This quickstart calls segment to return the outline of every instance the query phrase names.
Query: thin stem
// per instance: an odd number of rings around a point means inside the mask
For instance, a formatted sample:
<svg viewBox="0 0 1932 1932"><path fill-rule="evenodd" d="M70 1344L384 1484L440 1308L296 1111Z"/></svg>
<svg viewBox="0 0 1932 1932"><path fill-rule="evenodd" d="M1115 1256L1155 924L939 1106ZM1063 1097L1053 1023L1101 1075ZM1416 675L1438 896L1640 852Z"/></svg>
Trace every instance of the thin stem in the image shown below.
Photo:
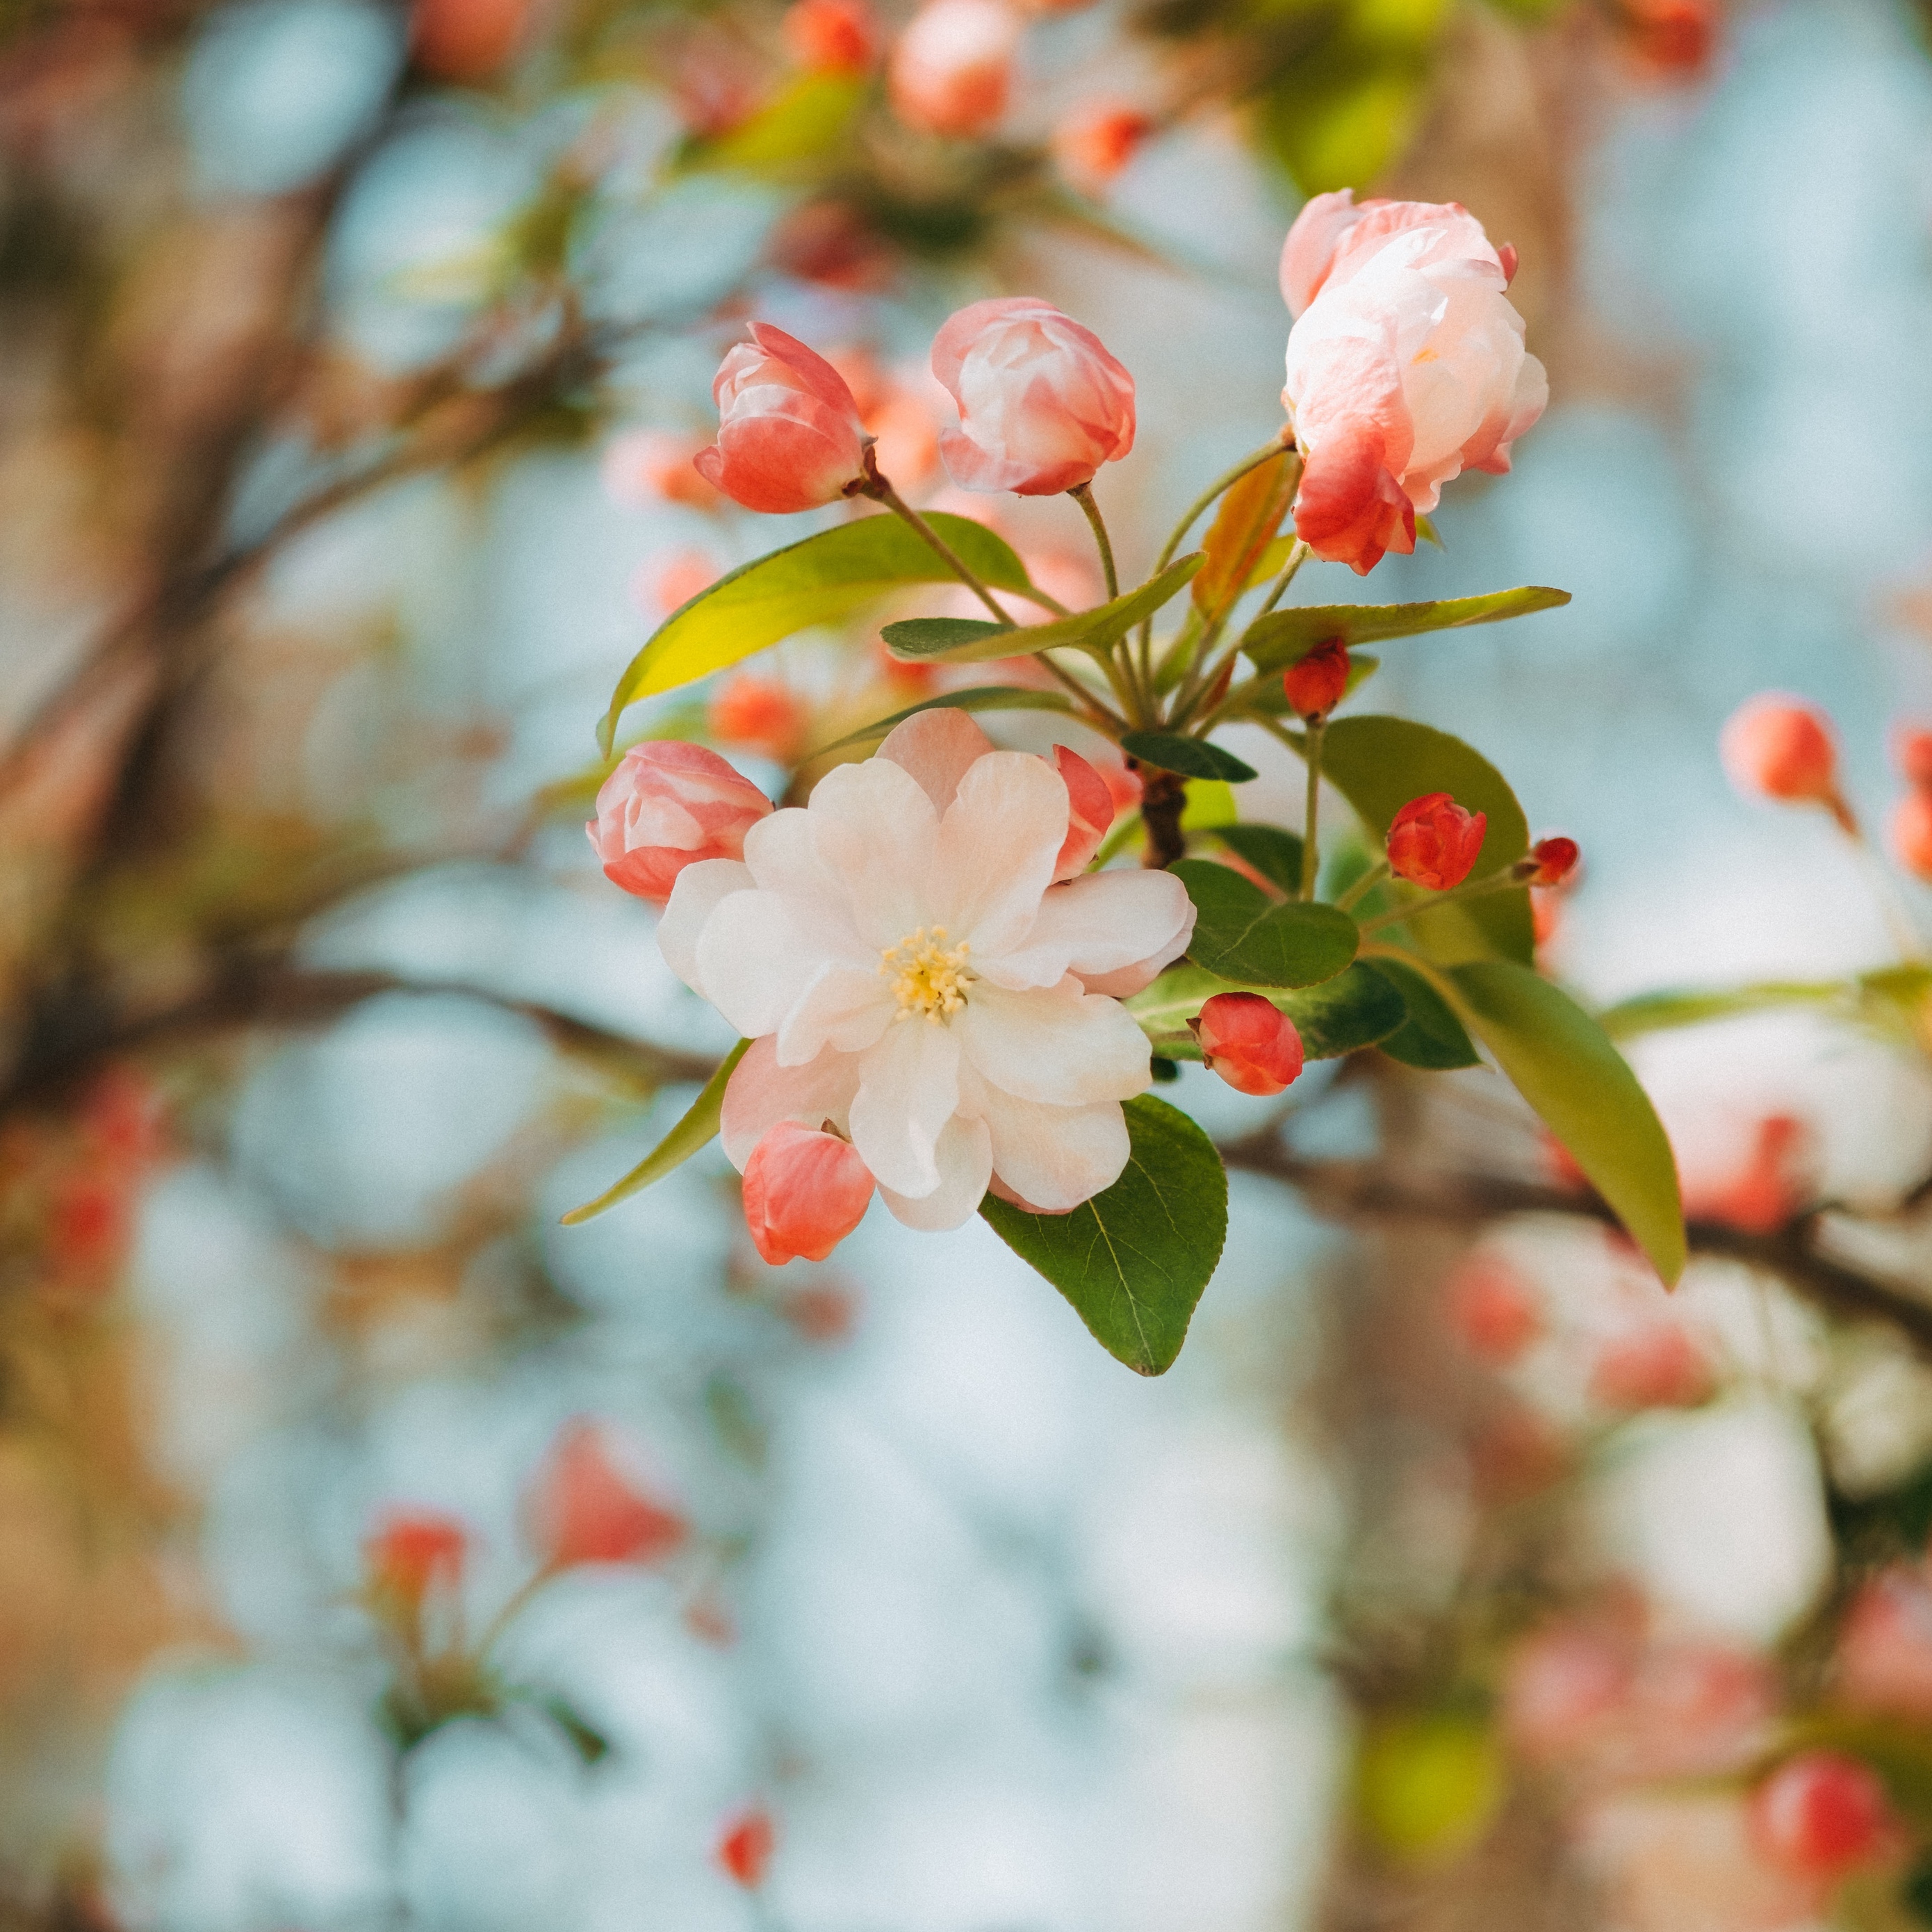
<svg viewBox="0 0 1932 1932"><path fill-rule="evenodd" d="M1003 627L1016 628L1012 618L994 599L986 584L974 573L918 512L905 502L884 476L876 470L872 447L868 445L866 454L868 480L857 491L880 502L907 523L977 597Z"/></svg>
<svg viewBox="0 0 1932 1932"><path fill-rule="evenodd" d="M1088 722L1100 722L1109 735L1118 735L1130 728L1126 718L1106 706L1090 688L1062 668L1047 652L1036 653L1036 661L1064 687L1076 696L1093 715ZM1126 705L1126 700L1118 679L1110 664L1102 665L1108 671L1116 696Z"/></svg>
<svg viewBox="0 0 1932 1932"><path fill-rule="evenodd" d="M1385 858L1375 864L1334 901L1337 908L1345 911L1350 910L1390 874L1390 866Z"/></svg>
<svg viewBox="0 0 1932 1932"><path fill-rule="evenodd" d="M1216 499L1248 472L1280 453L1288 446L1284 440L1287 434L1286 428L1269 442L1250 452L1215 480L1189 508L1170 536L1156 563L1152 574L1157 575L1172 559L1192 526Z"/></svg>
<svg viewBox="0 0 1932 1932"><path fill-rule="evenodd" d="M1445 904L1464 902L1508 890L1522 889L1526 882L1508 867L1478 880L1431 894L1428 898L1394 908L1359 922L1359 930L1364 935L1388 926L1400 923Z"/></svg>
<svg viewBox="0 0 1932 1932"><path fill-rule="evenodd" d="M1089 482L1082 484L1067 492L1081 507L1092 530L1101 560L1108 598L1110 602L1119 596L1119 585L1114 554L1106 526Z"/></svg>
<svg viewBox="0 0 1932 1932"><path fill-rule="evenodd" d="M1924 959L1924 949L1914 923L1880 855L1846 804L1842 800L1834 801L1831 808L1839 826L1852 844L1866 872L1880 910L1904 962L1916 964Z"/></svg>
<svg viewBox="0 0 1932 1932"><path fill-rule="evenodd" d="M1305 826L1299 897L1302 902L1311 902L1314 898L1318 862L1317 836L1322 748L1325 724L1322 719L1310 719L1305 734L1306 778Z"/></svg>
<svg viewBox="0 0 1932 1932"><path fill-rule="evenodd" d="M1270 614L1275 608L1312 552L1308 545L1298 538L1282 568L1256 615L1257 618Z"/></svg>

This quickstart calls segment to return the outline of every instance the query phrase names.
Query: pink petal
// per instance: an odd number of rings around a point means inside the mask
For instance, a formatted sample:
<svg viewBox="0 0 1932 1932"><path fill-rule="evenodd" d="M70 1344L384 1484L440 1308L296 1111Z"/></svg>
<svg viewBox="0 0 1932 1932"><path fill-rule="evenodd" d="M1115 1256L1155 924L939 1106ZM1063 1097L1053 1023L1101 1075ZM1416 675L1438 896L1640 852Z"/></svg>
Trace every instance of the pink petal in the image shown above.
<svg viewBox="0 0 1932 1932"><path fill-rule="evenodd" d="M753 1149L772 1126L786 1120L816 1129L828 1119L844 1132L860 1075L857 1057L827 1049L806 1065L784 1068L778 1064L774 1042L770 1037L754 1040L728 1082L722 1112L721 1139L727 1157L742 1172Z"/></svg>
<svg viewBox="0 0 1932 1932"><path fill-rule="evenodd" d="M992 752L976 761L965 772L940 827L934 857L935 912L956 944L969 942L975 965L995 960L1024 938L1049 882L1069 823L1066 788L1055 771L1039 758L1015 752Z"/></svg>
<svg viewBox="0 0 1932 1932"><path fill-rule="evenodd" d="M967 712L952 707L938 707L914 714L895 727L880 746L875 756L896 763L913 775L926 791L937 812L943 814L951 805L961 778L974 761L994 749L992 741Z"/></svg>

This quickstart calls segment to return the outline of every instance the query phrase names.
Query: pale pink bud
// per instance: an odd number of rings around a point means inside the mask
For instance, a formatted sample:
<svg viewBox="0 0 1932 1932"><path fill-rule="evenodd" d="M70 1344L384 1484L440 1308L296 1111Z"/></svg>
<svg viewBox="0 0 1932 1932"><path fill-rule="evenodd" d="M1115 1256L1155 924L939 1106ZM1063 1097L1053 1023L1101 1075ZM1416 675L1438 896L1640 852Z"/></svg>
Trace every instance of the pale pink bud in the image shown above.
<svg viewBox="0 0 1932 1932"><path fill-rule="evenodd" d="M536 1540L550 1566L562 1568L586 1564L656 1563L671 1554L687 1538L688 1527L681 1515L649 1496L617 1464L598 1425L584 1418L566 1424L556 1439L530 1497L530 1516Z"/></svg>
<svg viewBox="0 0 1932 1932"><path fill-rule="evenodd" d="M866 436L855 401L845 382L824 358L771 324L752 323L752 343L736 344L725 356L712 386L722 421L717 442L695 458L696 468L706 479L745 508L777 514L801 511L836 501L862 479Z"/></svg>
<svg viewBox="0 0 1932 1932"><path fill-rule="evenodd" d="M922 132L962 139L983 134L1003 117L1010 98L1012 61L1022 28L1018 16L997 0L928 0L909 23L892 50L889 66L890 94L893 111L906 126Z"/></svg>
<svg viewBox="0 0 1932 1932"><path fill-rule="evenodd" d="M1890 838L1894 853L1901 865L1918 878L1932 884L1932 792L1916 788L1900 800L1894 808L1890 826Z"/></svg>
<svg viewBox="0 0 1932 1932"><path fill-rule="evenodd" d="M1293 1023L1269 1000L1257 993L1234 992L1216 995L1204 1003L1198 1016L1188 1023L1201 1048L1204 1064L1237 1090L1257 1096L1272 1096L1284 1090L1304 1070L1304 1047Z"/></svg>
<svg viewBox="0 0 1932 1932"><path fill-rule="evenodd" d="M1039 298L1015 296L974 303L954 314L938 332L932 353L932 372L959 406L961 427L941 436L940 454L953 480L965 489L1035 495L1065 492L1089 482L1103 463L1122 458L1132 448L1135 431L1134 386L1132 376L1091 332Z"/></svg>
<svg viewBox="0 0 1932 1932"><path fill-rule="evenodd" d="M1516 1746L1532 1759L1551 1760L1600 1742L1600 1734L1616 1720L1628 1697L1635 1667L1628 1646L1602 1633L1577 1624L1559 1624L1536 1632L1520 1643L1510 1658L1504 1678L1503 1706L1504 1726Z"/></svg>
<svg viewBox="0 0 1932 1932"><path fill-rule="evenodd" d="M372 1590L414 1616L432 1591L454 1592L460 1583L470 1545L464 1525L449 1515L428 1510L399 1510L387 1516L364 1546L364 1564Z"/></svg>
<svg viewBox="0 0 1932 1932"><path fill-rule="evenodd" d="M1838 1752L1816 1749L1790 1758L1756 1788L1749 1802L1751 1837L1767 1857L1793 1874L1834 1880L1886 1856L1900 1844L1900 1834L1881 1780L1864 1762Z"/></svg>
<svg viewBox="0 0 1932 1932"><path fill-rule="evenodd" d="M860 74L870 68L877 55L879 38L877 21L866 0L795 0L782 16L781 29L788 51L801 68L816 74Z"/></svg>
<svg viewBox="0 0 1932 1932"><path fill-rule="evenodd" d="M741 746L781 761L790 760L800 748L807 723L807 712L799 696L784 683L746 674L729 679L712 699L706 718L710 734L722 743Z"/></svg>
<svg viewBox="0 0 1932 1932"><path fill-rule="evenodd" d="M1348 653L1341 638L1332 638L1317 645L1283 673L1284 691L1290 708L1304 721L1325 718L1340 700L1346 691L1351 668Z"/></svg>
<svg viewBox="0 0 1932 1932"><path fill-rule="evenodd" d="M730 1820L720 1834L716 1856L720 1865L736 1882L749 1891L761 1887L776 1846L776 1830L770 1814L763 1808L753 1808Z"/></svg>
<svg viewBox="0 0 1932 1932"><path fill-rule="evenodd" d="M1499 1367L1513 1363L1543 1333L1544 1321L1540 1298L1516 1270L1497 1256L1479 1253L1469 1256L1452 1274L1445 1288L1445 1312L1450 1325L1473 1354Z"/></svg>
<svg viewBox="0 0 1932 1932"><path fill-rule="evenodd" d="M852 1144L836 1135L785 1120L771 1128L754 1146L742 1172L742 1200L747 1226L759 1254L767 1263L778 1266L799 1257L821 1262L859 1225L869 1204L875 1183Z"/></svg>
<svg viewBox="0 0 1932 1932"><path fill-rule="evenodd" d="M1749 700L1734 712L1722 730L1720 752L1726 773L1738 790L1786 802L1809 802L1833 806L1838 799L1836 747L1830 721L1821 710L1800 699L1768 692Z"/></svg>
<svg viewBox="0 0 1932 1932"><path fill-rule="evenodd" d="M1060 170L1073 184L1090 195L1099 193L1118 176L1157 128L1154 119L1138 109L1108 104L1098 104L1077 108L1056 127L1052 137L1052 149Z"/></svg>
<svg viewBox="0 0 1932 1932"><path fill-rule="evenodd" d="M1609 1340L1598 1352L1588 1386L1592 1398L1604 1408L1625 1413L1659 1408L1688 1408L1702 1403L1712 1393L1713 1378L1708 1360L1687 1332L1676 1322L1660 1322L1648 1323Z"/></svg>
<svg viewBox="0 0 1932 1932"><path fill-rule="evenodd" d="M1448 792L1422 795L1403 806L1394 817L1385 843L1390 867L1396 876L1432 890L1445 890L1461 884L1468 875L1480 854L1486 834L1486 814L1469 812L1456 803Z"/></svg>
<svg viewBox="0 0 1932 1932"><path fill-rule="evenodd" d="M614 502L627 507L646 507L662 501L675 501L694 508L711 509L720 502L719 492L694 467L696 457L705 446L700 436L646 429L616 436L606 446L599 470L604 491Z"/></svg>
<svg viewBox="0 0 1932 1932"><path fill-rule="evenodd" d="M1844 1702L1862 1710L1889 1713L1922 1724L1932 1721L1932 1588L1923 1570L1898 1567L1871 1579L1860 1587L1840 1624L1837 1661L1838 1694Z"/></svg>
<svg viewBox="0 0 1932 1932"><path fill-rule="evenodd" d="M1893 733L1892 747L1894 762L1901 776L1914 788L1932 790L1932 729L1917 727L1900 727Z"/></svg>
<svg viewBox="0 0 1932 1932"><path fill-rule="evenodd" d="M714 752L680 740L643 742L628 749L597 794L597 818L586 828L608 878L628 892L659 904L668 900L676 878L685 866L704 859L741 859L746 831L772 810L769 800Z"/></svg>
<svg viewBox="0 0 1932 1932"><path fill-rule="evenodd" d="M1114 802L1108 783L1088 760L1064 745L1054 747L1054 763L1069 794L1069 830L1055 863L1054 880L1070 880L1084 872L1112 826L1114 814Z"/></svg>

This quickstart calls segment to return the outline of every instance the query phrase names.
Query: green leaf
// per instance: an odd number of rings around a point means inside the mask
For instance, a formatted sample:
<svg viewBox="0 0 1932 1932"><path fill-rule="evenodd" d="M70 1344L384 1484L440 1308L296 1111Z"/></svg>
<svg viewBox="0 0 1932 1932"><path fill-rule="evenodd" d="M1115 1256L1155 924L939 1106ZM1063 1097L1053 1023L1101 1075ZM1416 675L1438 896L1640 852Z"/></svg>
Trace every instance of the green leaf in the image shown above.
<svg viewBox="0 0 1932 1932"><path fill-rule="evenodd" d="M1127 1166L1115 1184L1067 1215L1034 1214L988 1195L980 1212L1012 1249L1060 1290L1108 1352L1140 1375L1163 1373L1178 1356L1194 1309L1220 1258L1227 1226L1227 1180L1219 1156L1205 1133L1189 1117L1165 1102L1143 1095L1124 1103L1131 1148Z"/></svg>
<svg viewBox="0 0 1932 1932"><path fill-rule="evenodd" d="M1647 1096L1604 1032L1568 996L1529 968L1504 959L1453 964L1447 971L1461 1017L1607 1202L1667 1285L1674 1285L1684 1266L1685 1241L1677 1174L1670 1144Z"/></svg>
<svg viewBox="0 0 1932 1932"><path fill-rule="evenodd" d="M1418 538L1431 544L1439 550L1446 550L1446 547L1432 519L1426 514L1418 514L1415 518L1415 534Z"/></svg>
<svg viewBox="0 0 1932 1932"><path fill-rule="evenodd" d="M1486 839L1470 878L1480 880L1505 868L1528 850L1528 826L1521 807L1502 774L1472 747L1450 735L1409 720L1372 715L1337 719L1324 735L1324 771L1378 841L1384 840L1395 812L1415 796L1438 791L1448 793L1465 808L1487 814ZM1413 917L1408 928L1426 954L1444 963L1498 953L1528 964L1534 957L1534 932L1527 890L1502 891L1465 905L1444 905Z"/></svg>
<svg viewBox="0 0 1932 1932"><path fill-rule="evenodd" d="M1564 605L1571 601L1570 592L1543 586L1525 586L1472 597L1400 604L1307 606L1278 610L1257 619L1242 636L1240 647L1262 674L1282 670L1328 639L1340 638L1351 648L1359 643L1493 622Z"/></svg>
<svg viewBox="0 0 1932 1932"><path fill-rule="evenodd" d="M680 158L682 166L783 174L794 172L801 164L820 162L844 146L854 118L869 92L870 83L863 76L824 73L801 74L770 102L722 136L689 144Z"/></svg>
<svg viewBox="0 0 1932 1932"><path fill-rule="evenodd" d="M721 1064L686 1113L646 1158L602 1195L562 1216L563 1226L580 1225L662 1178L707 1144L718 1131L724 1094L730 1075L748 1048L750 1040L741 1040Z"/></svg>
<svg viewBox="0 0 1932 1932"><path fill-rule="evenodd" d="M1234 822L1238 814L1234 796L1228 784L1217 779L1194 778L1186 781L1180 828L1184 832L1216 831Z"/></svg>
<svg viewBox="0 0 1932 1932"><path fill-rule="evenodd" d="M1220 779L1229 783L1246 782L1258 776L1254 769L1233 754L1203 740L1171 733L1145 730L1128 733L1120 740L1124 751L1141 761L1190 778Z"/></svg>
<svg viewBox="0 0 1932 1932"><path fill-rule="evenodd" d="M1166 1058L1198 1060L1199 1049L1184 1029L1207 999L1222 992L1249 991L1265 998L1294 1023L1307 1059L1333 1058L1380 1042L1402 1025L1407 1016L1400 996L1390 983L1358 963L1319 985L1298 990L1228 981L1198 966L1184 965L1170 969L1126 1004Z"/></svg>
<svg viewBox="0 0 1932 1932"><path fill-rule="evenodd" d="M1599 1023L1612 1039L1624 1039L1788 1006L1828 1004L1845 1000L1854 989L1843 981L1819 982L1768 982L1706 991L1664 991L1637 996L1617 1004L1598 1015Z"/></svg>
<svg viewBox="0 0 1932 1932"><path fill-rule="evenodd" d="M1006 629L973 620L915 620L888 625L882 632L893 655L902 659L957 662L986 662L1063 647L1103 652L1176 595L1202 566L1203 554L1196 552L1178 560L1150 583L1099 607L1049 623Z"/></svg>
<svg viewBox="0 0 1932 1932"><path fill-rule="evenodd" d="M1074 708L1070 699L1058 692L1020 686L986 686L940 694L882 718L807 754L800 763L810 764L833 752L884 736L896 724L921 712L938 708L959 709L970 712L1007 710L1030 710L1070 713Z"/></svg>
<svg viewBox="0 0 1932 1932"><path fill-rule="evenodd" d="M1227 824L1214 827L1214 836L1228 848L1286 894L1292 897L1298 892L1302 866L1303 839L1296 834L1271 825Z"/></svg>
<svg viewBox="0 0 1932 1932"><path fill-rule="evenodd" d="M1384 956L1363 962L1364 969L1384 979L1396 988L1405 1004L1405 1023L1379 1044L1383 1052L1402 1064L1424 1070L1446 1070L1478 1065L1480 1060L1467 1032L1449 1004L1420 972L1409 966Z"/></svg>
<svg viewBox="0 0 1932 1932"><path fill-rule="evenodd" d="M561 1694L556 1694L538 1699L538 1706L563 1732L586 1766L595 1766L608 1755L612 1748L609 1738L586 1719Z"/></svg>
<svg viewBox="0 0 1932 1932"><path fill-rule="evenodd" d="M861 518L803 539L727 574L671 614L638 654L620 679L599 730L600 746L608 754L621 714L632 702L710 675L804 628L842 620L906 584L956 581L936 554L901 518L884 514ZM970 568L993 586L1022 592L1030 586L1023 565L1004 541L982 524L937 512L927 520Z"/></svg>
<svg viewBox="0 0 1932 1932"><path fill-rule="evenodd" d="M1274 900L1229 867L1208 861L1183 860L1168 868L1181 880L1197 910L1197 921L1187 953L1192 962L1228 980L1262 986L1300 987L1316 984L1340 974L1354 958L1359 937L1353 920L1331 905Z"/></svg>

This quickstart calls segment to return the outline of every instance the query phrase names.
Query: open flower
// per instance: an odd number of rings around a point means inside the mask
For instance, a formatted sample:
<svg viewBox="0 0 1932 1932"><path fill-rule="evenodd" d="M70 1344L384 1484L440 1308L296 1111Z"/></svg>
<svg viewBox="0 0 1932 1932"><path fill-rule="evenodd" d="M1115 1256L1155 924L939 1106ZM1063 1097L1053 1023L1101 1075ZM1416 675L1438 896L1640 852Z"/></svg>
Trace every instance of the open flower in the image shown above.
<svg viewBox="0 0 1932 1932"><path fill-rule="evenodd" d="M1313 198L1297 219L1285 244L1281 271L1283 294L1296 319L1288 341L1284 397L1306 464L1294 509L1297 532L1320 556L1366 574L1388 550L1413 551L1415 514L1435 508L1442 485L1467 468L1507 472L1512 442L1534 424L1548 401L1542 364L1524 351L1524 322L1506 296L1515 254L1492 246L1479 223L1459 205L1373 200L1355 206L1351 190Z"/></svg>
<svg viewBox="0 0 1932 1932"><path fill-rule="evenodd" d="M1119 1001L1185 950L1194 913L1180 881L1160 872L1108 872L1054 883L1071 825L1068 784L1044 758L997 750L962 713L934 710L897 727L872 760L836 768L818 784L806 808L779 810L750 830L742 863L721 860L684 868L659 928L660 946L674 970L754 1042L727 1087L722 1122L724 1150L740 1170L771 1127L787 1120L850 1139L897 1219L922 1229L959 1226L975 1211L996 1172L1015 1194L1045 1210L1068 1210L1113 1183L1126 1165L1129 1144L1120 1102L1150 1084L1149 1048Z"/></svg>

